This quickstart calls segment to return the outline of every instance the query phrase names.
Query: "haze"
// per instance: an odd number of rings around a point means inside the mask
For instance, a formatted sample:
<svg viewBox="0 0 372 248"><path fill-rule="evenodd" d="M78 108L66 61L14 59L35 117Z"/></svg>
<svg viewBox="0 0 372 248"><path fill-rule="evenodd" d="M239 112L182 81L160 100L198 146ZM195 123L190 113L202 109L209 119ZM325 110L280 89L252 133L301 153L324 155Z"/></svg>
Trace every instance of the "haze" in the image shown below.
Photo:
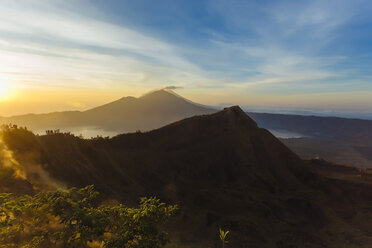
<svg viewBox="0 0 372 248"><path fill-rule="evenodd" d="M150 90L170 85L181 88L180 93L187 98L204 104L213 105L228 103L257 108L309 109L342 113L355 112L365 116L371 113L372 100L371 67L372 49L371 45L372 5L369 1L302 1L298 3L286 1L229 1L225 0L211 1L113 1L85 1L20 1L5 0L0 2L0 116L68 110L85 110L130 94L137 97Z"/></svg>

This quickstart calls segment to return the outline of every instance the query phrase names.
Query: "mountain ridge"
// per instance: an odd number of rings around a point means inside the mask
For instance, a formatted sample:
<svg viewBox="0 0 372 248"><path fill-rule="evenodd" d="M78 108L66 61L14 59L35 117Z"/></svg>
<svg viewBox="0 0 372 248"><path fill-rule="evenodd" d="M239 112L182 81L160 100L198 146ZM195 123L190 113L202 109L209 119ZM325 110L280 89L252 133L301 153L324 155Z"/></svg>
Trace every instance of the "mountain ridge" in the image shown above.
<svg viewBox="0 0 372 248"><path fill-rule="evenodd" d="M131 132L139 130L145 131L160 127L169 123L191 116L206 113L211 113L217 111L206 106L195 103L177 95L170 90L161 89L149 93L137 98L133 97L123 97L115 101L84 111L67 111L39 114L31 114L0 118L0 122L7 124L11 123L26 127L34 131L40 132L47 129L60 129L66 131L71 131L68 129L87 128L93 128L107 130L114 130L117 132Z"/></svg>
<svg viewBox="0 0 372 248"><path fill-rule="evenodd" d="M191 116L214 113L218 110L207 106L192 102L170 90L162 89L152 91L140 97L123 97L115 101L84 111L57 112L46 114L38 114L24 115L11 118L0 118L0 123L11 123L26 127L39 134L44 134L46 130L54 130L58 129L62 132L70 132L87 137L106 136L113 136L122 133L141 131L148 131ZM327 117L256 113L248 112L249 116L257 122L258 126L268 129L279 137L283 137L282 141L303 158L323 158L336 163L345 163L362 167L372 167L372 160L369 154L372 148L372 121L365 120Z"/></svg>
<svg viewBox="0 0 372 248"><path fill-rule="evenodd" d="M173 245L180 247L214 247L217 243L216 232L220 227L231 232L229 245L233 248L254 247L300 247L304 244L312 248L326 247L335 248L345 243L367 248L371 240L369 236L372 221L368 205L372 190L368 176L360 177L358 170L329 164L323 161L303 161L268 131L260 127L238 107L231 107L213 114L190 117L152 131L128 133L109 138L82 139L73 135L60 133L40 136L36 136L24 129L9 130L4 136L4 141L14 153L14 158L21 164L29 164L30 157L35 159L34 164L40 164L49 175L66 186L82 187L93 183L105 198L117 200L132 205L142 196L155 196L168 203L176 203L181 207L177 217L166 227L173 238Z"/></svg>

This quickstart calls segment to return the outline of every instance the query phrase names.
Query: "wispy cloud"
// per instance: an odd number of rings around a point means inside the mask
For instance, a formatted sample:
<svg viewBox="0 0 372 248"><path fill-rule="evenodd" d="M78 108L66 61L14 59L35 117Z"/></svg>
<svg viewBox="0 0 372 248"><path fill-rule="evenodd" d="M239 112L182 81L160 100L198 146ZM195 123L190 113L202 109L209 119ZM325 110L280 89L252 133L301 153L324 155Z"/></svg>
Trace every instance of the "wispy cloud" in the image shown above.
<svg viewBox="0 0 372 248"><path fill-rule="evenodd" d="M0 73L2 80L31 88L45 88L50 86L62 88L83 88L89 90L96 88L135 89L143 90L162 87L164 83L184 88L185 92L205 89L212 94L238 94L243 97L242 92L272 94L270 88L291 94L339 91L349 92L365 90L371 90L371 72L367 69L371 62L371 38L363 28L372 26L372 20L369 13L372 9L372 5L366 0L301 1L297 3L285 0L279 1L212 0L196 4L192 1L185 1L179 6L172 1L162 1L156 4L159 9L146 8L138 1L136 9L129 2L103 1L108 8L95 8L100 1L70 0L45 1L41 0L2 0L0 4ZM114 6L121 6L124 14ZM137 14L128 15L132 10Z"/></svg>
<svg viewBox="0 0 372 248"><path fill-rule="evenodd" d="M16 5L10 1L3 1L0 6L0 29L1 33L0 42L1 53L0 58L1 73L16 81L44 82L49 79L49 83L56 83L60 82L73 84L77 82L93 84L120 82L130 83L152 81L156 82L165 78L175 79L190 77L194 79L202 79L198 67L179 56L176 47L168 43L131 29L88 17L65 9L58 9L44 1L18 1Z"/></svg>
<svg viewBox="0 0 372 248"><path fill-rule="evenodd" d="M346 1L306 1L296 4L290 4L286 1L279 1L264 5L238 1L233 0L231 4L225 1L220 1L217 5L210 7L223 16L228 26L236 27L236 32L242 31L248 33L247 37L242 34L238 39L229 39L229 34L225 37L218 37L211 40L219 50L236 58L239 62L236 69L241 72L238 78L234 78L227 84L230 86L243 87L258 86L263 84L296 82L297 84L310 83L315 80L333 80L345 76L346 72L334 68L341 62L345 62L349 59L347 55L328 52L339 35L340 29L345 25L350 23L360 10L356 8L357 4Z"/></svg>

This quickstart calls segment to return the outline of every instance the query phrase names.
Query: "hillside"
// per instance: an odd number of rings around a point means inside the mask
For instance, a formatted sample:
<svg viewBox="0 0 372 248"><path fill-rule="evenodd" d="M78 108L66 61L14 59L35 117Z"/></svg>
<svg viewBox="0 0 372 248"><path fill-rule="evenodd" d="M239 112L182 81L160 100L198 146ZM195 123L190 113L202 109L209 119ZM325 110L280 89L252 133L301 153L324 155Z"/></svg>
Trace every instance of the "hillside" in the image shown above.
<svg viewBox="0 0 372 248"><path fill-rule="evenodd" d="M216 231L221 227L232 231L229 247L343 247L371 247L372 212L369 206L372 194L371 179L367 172L362 175L360 171L352 168L333 165L319 160L303 161L286 147L268 131L261 128L238 107L232 107L211 115L195 116L146 133L139 132L120 135L110 139L101 138L89 140L85 140L66 134L55 134L43 136L35 136L25 130L11 130L4 133L4 143L13 152L14 158L19 164L43 168L49 177L39 171L26 172L25 181L42 182L40 188L52 180L54 186L82 186L93 184L108 198L113 198L133 205L142 196L156 196L169 203L177 203L181 208L177 216L167 227L171 234L173 247L214 247L217 243Z"/></svg>
<svg viewBox="0 0 372 248"><path fill-rule="evenodd" d="M273 132L277 131L284 132L295 133L296 138L289 136L281 139L286 145L304 159L320 157L335 163L339 163L362 167L372 168L372 159L370 155L372 150L372 121L368 120L353 119L330 117L304 116L298 115L255 113L249 112L248 115L257 122L259 126L268 129Z"/></svg>
<svg viewBox="0 0 372 248"><path fill-rule="evenodd" d="M294 138L280 139L286 145L293 151L304 159L319 158L325 159L334 163L343 164L354 166L362 168L372 168L372 159L371 155L372 149L372 142L361 142L358 138L354 141L346 141L341 138L339 139L328 139L310 138L304 137L306 138Z"/></svg>
<svg viewBox="0 0 372 248"><path fill-rule="evenodd" d="M54 130L59 129L66 131L82 132L85 130L96 130L94 136L102 133L102 130L111 131L116 134L120 133L133 132L138 130L145 131L151 130L181 119L196 115L212 113L217 110L191 102L177 95L170 90L157 90L144 95L138 98L132 97L125 97L113 102L83 112L75 111L71 111L42 114L31 114L4 118L0 118L0 123L8 124L10 123L25 126L29 129L36 132L41 133L48 129Z"/></svg>
<svg viewBox="0 0 372 248"><path fill-rule="evenodd" d="M367 133L370 138L372 134L372 121L370 120L352 119L336 117L330 117L308 116L284 114L256 113L251 112L246 113L259 124L259 126L267 129L276 130L285 130L301 134L308 137L332 139L336 139L341 137L345 139L363 138Z"/></svg>

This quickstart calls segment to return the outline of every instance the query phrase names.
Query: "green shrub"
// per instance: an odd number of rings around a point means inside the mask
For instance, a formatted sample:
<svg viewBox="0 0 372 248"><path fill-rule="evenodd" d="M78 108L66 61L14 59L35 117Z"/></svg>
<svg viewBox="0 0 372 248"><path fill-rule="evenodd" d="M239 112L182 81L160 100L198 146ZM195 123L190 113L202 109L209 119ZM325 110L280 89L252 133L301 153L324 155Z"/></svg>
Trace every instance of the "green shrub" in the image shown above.
<svg viewBox="0 0 372 248"><path fill-rule="evenodd" d="M114 248L118 247L139 248L156 248L164 246L168 241L168 235L158 230L158 226L163 223L175 213L177 206L169 206L154 198L141 198L138 208L130 208L120 204L112 206L98 205L97 197L98 193L94 191L93 185L82 189L72 188L68 190L60 190L40 193L34 196L28 196L16 197L10 194L0 194L0 247L14 247L31 248L54 247L105 247Z"/></svg>

